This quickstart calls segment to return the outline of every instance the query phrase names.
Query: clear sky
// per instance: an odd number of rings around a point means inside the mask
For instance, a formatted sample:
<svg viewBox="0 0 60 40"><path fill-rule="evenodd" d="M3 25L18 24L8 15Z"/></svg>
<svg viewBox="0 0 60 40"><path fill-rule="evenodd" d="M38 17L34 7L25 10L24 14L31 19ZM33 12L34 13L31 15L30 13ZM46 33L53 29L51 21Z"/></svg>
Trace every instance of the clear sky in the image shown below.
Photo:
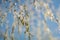
<svg viewBox="0 0 60 40"><path fill-rule="evenodd" d="M60 38L60 31L56 31L57 28L58 28L58 24L54 22L51 22L51 20L50 20L48 18L47 23L50 30L51 30L52 34L54 37L59 37ZM2 9L2 11L6 11L8 9L9 6L9 2L7 1L6 3L2 3L2 0L0 0L0 9ZM11 14L12 12L8 12L8 15L7 18L9 20L9 27L11 27L14 19L13 19L13 15ZM55 8L55 9L58 9L60 7L60 0L52 0L53 3ZM17 32L15 33L16 34L15 36L19 36L17 37L18 39L24 40L24 33L22 32L22 34L20 36L17 34ZM5 31L5 27L4 27L5 25L2 26L2 27L0 27L0 30L3 30L3 32ZM22 0L20 1L20 4L24 4L25 0ZM43 19L43 15L41 14L41 19ZM33 21L36 23L35 25L37 24L36 20ZM0 40L4 40L1 37ZM10 29L9 31L11 31L11 28ZM18 3L17 3L17 6L18 6ZM14 0L12 0L14 2ZM7 7L6 9L5 7ZM34 40L36 40L35 38ZM18 9L18 8L17 8ZM54 10L53 11L54 11ZM55 13L54 13L55 14ZM24 28L23 28L24 29ZM17 29L16 29L17 30ZM24 30L23 30L24 31Z"/></svg>

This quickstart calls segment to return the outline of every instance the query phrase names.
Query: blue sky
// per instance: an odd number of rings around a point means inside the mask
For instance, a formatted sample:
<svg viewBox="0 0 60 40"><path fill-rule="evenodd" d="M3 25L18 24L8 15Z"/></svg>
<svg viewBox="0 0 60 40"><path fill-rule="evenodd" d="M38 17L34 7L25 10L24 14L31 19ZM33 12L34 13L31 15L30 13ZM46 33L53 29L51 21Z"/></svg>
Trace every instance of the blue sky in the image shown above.
<svg viewBox="0 0 60 40"><path fill-rule="evenodd" d="M58 26L58 24L54 22L51 22L51 20L48 19L47 21L48 26L52 33L52 34L54 37L59 37L60 38L60 34L59 31L57 32L57 31L55 31ZM0 9L2 9L2 12L4 10L4 11L7 10L7 8L5 8L6 6L9 7L9 2L6 3L2 3L2 0L0 0L0 6L1 8ZM10 13L9 11L8 14L7 18L9 20L9 26L11 27L13 22L13 15L11 14L12 12ZM53 1L53 3L56 9L58 9L60 5L60 0L52 0ZM24 33L22 32L22 34L19 36L17 33L17 32L15 34L17 34L15 36L18 36L17 38L19 39L20 38L21 40L24 40ZM3 27L0 27L1 30L5 31L5 27L4 27L5 25L3 25ZM19 1L21 2L21 4L24 4L24 0ZM41 19L43 19L43 15L41 14ZM35 19L34 22L35 22L35 26L37 21ZM4 40L1 37L0 40ZM11 31L11 28L10 28L10 31ZM16 28L17 31L17 28ZM13 1L14 2L14 0ZM20 36L22 36L20 37ZM18 4L18 3L17 3ZM24 31L24 30L23 31ZM35 40L35 39L34 40Z"/></svg>

